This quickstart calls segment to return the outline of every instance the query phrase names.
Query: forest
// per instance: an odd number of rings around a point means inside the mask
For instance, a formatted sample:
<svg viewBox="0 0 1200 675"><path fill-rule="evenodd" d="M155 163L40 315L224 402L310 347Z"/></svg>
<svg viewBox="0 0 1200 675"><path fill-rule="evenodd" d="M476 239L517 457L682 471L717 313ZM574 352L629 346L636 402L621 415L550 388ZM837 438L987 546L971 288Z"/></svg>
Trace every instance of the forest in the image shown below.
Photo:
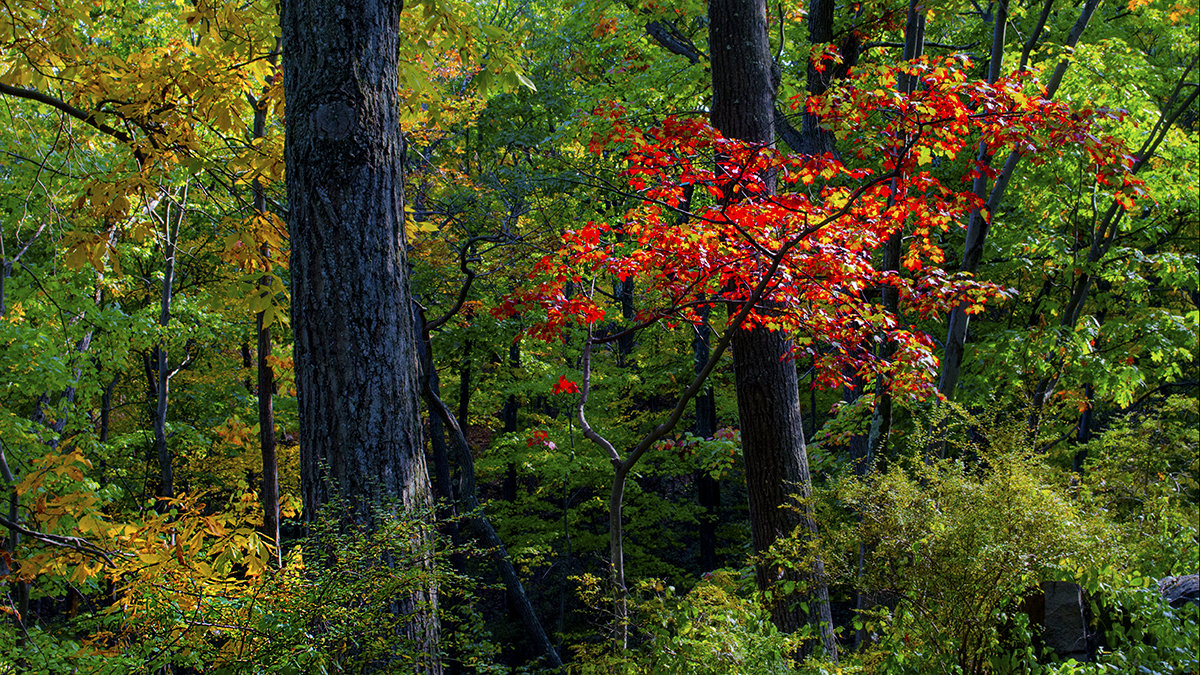
<svg viewBox="0 0 1200 675"><path fill-rule="evenodd" d="M1200 43L1196 0L3 0L0 12L0 673L912 673L985 674L1200 673Z"/></svg>

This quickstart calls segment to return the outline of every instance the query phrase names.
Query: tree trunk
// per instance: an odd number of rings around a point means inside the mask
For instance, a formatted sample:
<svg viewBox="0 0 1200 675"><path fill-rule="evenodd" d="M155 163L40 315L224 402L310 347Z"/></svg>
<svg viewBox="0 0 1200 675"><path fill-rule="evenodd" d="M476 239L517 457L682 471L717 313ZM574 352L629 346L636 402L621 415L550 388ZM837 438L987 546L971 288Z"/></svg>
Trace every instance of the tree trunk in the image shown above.
<svg viewBox="0 0 1200 675"><path fill-rule="evenodd" d="M939 385L939 391L948 398L953 398L960 375L969 318L962 306L955 306L951 311ZM975 275L978 270L984 245L990 226L992 213L977 209L971 212L968 221L962 264L959 271ZM1001 74L1008 17L1008 0L1000 0L994 19L993 34L989 60L988 83L993 84ZM973 180L973 192L982 202L988 197L988 178L981 171ZM989 166L993 155L981 141L975 161L980 165Z"/></svg>
<svg viewBox="0 0 1200 675"><path fill-rule="evenodd" d="M1125 208L1114 200L1093 230L1091 244L1082 272L1076 275L1072 284L1070 297L1061 314L1055 348L1061 348L1075 331L1090 293L1091 286L1096 280L1095 269L1118 241L1121 221L1126 214ZM1189 85L1193 72L1200 64L1200 56L1196 56L1182 73L1172 93L1162 107L1163 112L1135 155L1139 158L1130 170L1134 175L1138 174L1156 154L1157 149L1181 115L1194 106L1200 93L1200 89ZM1062 365L1061 358L1053 353L1047 357L1052 365L1050 373L1040 379L1033 394L1034 416L1040 418L1040 410L1053 394L1058 381L1058 371ZM1189 89L1190 93L1184 99L1184 92Z"/></svg>
<svg viewBox="0 0 1200 675"><path fill-rule="evenodd" d="M519 403L515 394L509 394L502 409L503 431L507 433L517 432L518 428L518 421ZM502 487L502 499L511 502L516 500L518 479L516 462L510 460L506 465L506 472ZM521 365L520 352L520 340L514 340L509 346L508 364L514 377Z"/></svg>
<svg viewBox="0 0 1200 675"><path fill-rule="evenodd" d="M473 340L467 339L463 346L462 362L459 372L459 393L457 418L465 431L469 426L470 395L472 391L472 364Z"/></svg>
<svg viewBox="0 0 1200 675"><path fill-rule="evenodd" d="M870 470L871 465L885 448L891 431L893 418L893 398L888 384L881 379L876 382L875 393L876 397L867 439L864 461L860 473ZM905 61L913 60L924 54L925 12L917 0L910 0L906 18L904 56ZM900 274L901 266L903 227L890 235L885 245L882 262L882 270ZM899 317L899 291L893 286L886 284L879 289L884 310L894 316ZM917 85L916 78L902 74L898 83L902 93L912 93ZM881 358L886 360L894 357L896 350L895 342L888 341L881 350ZM897 192L902 188L893 179L892 196L889 200L889 206L898 198Z"/></svg>
<svg viewBox="0 0 1200 675"><path fill-rule="evenodd" d="M816 532L807 500L811 485L799 406L797 377L788 338L784 334L757 327L749 330L737 329L732 340L736 389L742 438L754 550L761 558L756 565L756 579L760 589L778 591L777 582L792 581L808 586L814 595L814 616L826 650L836 660L837 651L821 561L788 567L771 564L765 559L776 539L790 536L798 529ZM724 136L769 146L774 140L774 92L765 3L760 0L710 0L709 7L713 88L712 123ZM807 620L798 603L775 602L771 608L773 622L782 632L795 632ZM799 511L785 507L794 488L806 502Z"/></svg>
<svg viewBox="0 0 1200 675"><path fill-rule="evenodd" d="M492 554L511 600L529 636L554 671L561 671L563 663L536 614L502 540L488 519L478 498L474 466L474 457L461 424L441 399L438 387L438 374L433 360L432 343L421 316L417 315L424 349L421 358L423 373L422 394L429 410L430 420L437 419L440 428L447 431L460 472L459 488L455 497L462 505L469 521L480 540Z"/></svg>
<svg viewBox="0 0 1200 675"><path fill-rule="evenodd" d="M321 506L340 496L349 511L340 515L347 525L370 527L374 518L396 508L427 515L432 501L420 429L418 363L409 289L403 209L402 144L397 113L399 20L402 3L359 0L296 0L283 3L281 16L287 113L285 142L295 343L295 369L299 400L302 487L306 518L312 522ZM416 596L400 600L400 610L412 617L407 631L425 656L420 672L440 673L435 587L430 586ZM430 547L428 540L413 545Z"/></svg>
<svg viewBox="0 0 1200 675"><path fill-rule="evenodd" d="M969 217L962 261L959 271L977 275L991 220L997 210L1021 156L1017 150L1011 150L987 198L985 209L986 215L977 210L972 212ZM969 321L969 317L960 306L951 310L939 380L939 392L947 398L954 398L960 378ZM989 83L999 77L1004 48L1004 24L1007 17L1008 0L1002 0L994 28L989 67ZM1090 22L1100 0L1086 0L1080 8L1080 15L1069 33L1066 46L1073 49ZM1026 43L1019 68L1024 69L1031 51L1044 27L1045 16L1049 9L1048 4L1035 30ZM1056 68L1047 86L1046 98L1052 98L1059 87L1069 62L1064 58ZM982 199L986 189L986 177L981 175L975 179L974 187L977 195ZM991 158L981 145L978 159L989 163Z"/></svg>
<svg viewBox="0 0 1200 675"><path fill-rule="evenodd" d="M8 506L7 517L12 524L20 524L19 498L16 491L17 479L9 466L4 450L4 444L0 442L0 476L5 482ZM30 587L28 583L15 578L12 582L12 603L19 615L14 617L22 632L16 643L19 647L24 645L24 623L28 617ZM5 542L5 556L0 556L0 576L8 577L18 570L10 564L15 558L21 539L19 530L15 527L10 527ZM6 298L6 283L11 274L12 264L10 260L0 254L0 320L4 319L7 313Z"/></svg>
<svg viewBox="0 0 1200 675"><path fill-rule="evenodd" d="M159 498L173 498L175 494L171 454L168 446L166 425L169 405L169 382L177 371L170 368L168 351L163 337L154 349L155 373L154 381L156 398L156 404L153 420L153 449L159 468L159 481L156 493ZM161 290L159 324L164 334L171 320L177 241L185 214L181 203L176 225L172 230L170 209L168 200L166 212L162 219L165 253L164 274Z"/></svg>
<svg viewBox="0 0 1200 675"><path fill-rule="evenodd" d="M264 510L263 533L275 543L275 565L282 565L282 552L280 538L280 517L277 448L274 423L273 399L275 387L274 372L267 359L271 355L273 342L270 325L265 322L265 312L257 312L255 320L257 348L256 362L259 435L262 465L262 472L260 497ZM255 107L252 130L253 139L265 138L266 107L254 100ZM266 212L266 199L265 190L259 179L255 178L252 184L255 211L258 215ZM260 252L265 263L270 259L271 252L269 246L263 243ZM260 279L260 288L271 288L271 278L265 275Z"/></svg>
<svg viewBox="0 0 1200 675"><path fill-rule="evenodd" d="M720 519L720 481L703 468L695 472L698 505L704 510L699 519L699 560L701 571L708 572L718 568L716 529ZM695 399L696 415L694 433L701 438L711 438L716 430L716 414L714 393L711 386L707 386ZM704 318L704 322L698 325L693 341L695 375L702 373L710 357L710 344L711 330L708 320L709 308L702 308L698 313Z"/></svg>

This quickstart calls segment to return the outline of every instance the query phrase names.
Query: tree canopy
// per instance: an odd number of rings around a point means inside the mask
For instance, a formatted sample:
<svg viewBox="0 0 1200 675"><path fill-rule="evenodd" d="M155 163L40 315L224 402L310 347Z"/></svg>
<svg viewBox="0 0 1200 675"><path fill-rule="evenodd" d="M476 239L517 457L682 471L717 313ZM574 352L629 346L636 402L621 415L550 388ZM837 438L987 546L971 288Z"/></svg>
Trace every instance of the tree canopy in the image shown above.
<svg viewBox="0 0 1200 675"><path fill-rule="evenodd" d="M870 2L723 0L295 2L23 0L0 10L0 672L784 672L1188 672L1197 668L1197 606L1158 591L1200 571L1200 51L1196 0ZM1079 651L1055 643L1057 584L1078 590Z"/></svg>

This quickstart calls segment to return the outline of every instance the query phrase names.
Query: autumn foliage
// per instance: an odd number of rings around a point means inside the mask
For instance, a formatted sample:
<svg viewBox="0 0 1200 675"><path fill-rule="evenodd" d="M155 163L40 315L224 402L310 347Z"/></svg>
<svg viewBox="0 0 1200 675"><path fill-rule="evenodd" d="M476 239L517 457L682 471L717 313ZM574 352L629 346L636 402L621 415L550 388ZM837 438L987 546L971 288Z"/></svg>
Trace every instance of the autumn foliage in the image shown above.
<svg viewBox="0 0 1200 675"><path fill-rule="evenodd" d="M619 105L595 109L599 123L590 147L594 154L624 156L623 188L638 201L612 222L592 221L564 233L559 248L537 261L528 283L495 311L501 318L537 308L540 318L528 331L545 340L558 339L567 325L594 326L609 317L596 289L603 278L636 279L642 294L637 323L702 323L701 307L727 306L729 319L746 327L761 326L793 334L796 353L816 359L826 387L842 383L849 373L864 378L883 377L895 390L919 397L928 396L937 361L930 337L879 303L877 290L886 285L898 290L903 316L931 319L962 303L970 314L1008 293L1003 287L944 271L943 235L984 204L966 185L947 185L931 171L935 164L958 161L981 145L992 152L1014 147L1035 163L1070 148L1085 152L1096 180L1119 188L1119 199L1129 203L1143 195L1142 184L1129 173L1133 162L1120 140L1104 134L1101 123L1123 116L1114 109L1079 111L1042 97L1037 79L1012 76L990 85L967 78L965 59L945 58L864 69L825 96L793 103L819 116L844 142L858 169L833 156L801 156L721 137L704 119L672 117L645 129L630 122ZM879 250L894 234L904 237L903 272L883 270L874 262ZM996 170L982 163L966 160L964 181ZM895 90L897 77L915 78L919 84L910 95ZM876 347L886 341L898 346L890 360L878 358Z"/></svg>

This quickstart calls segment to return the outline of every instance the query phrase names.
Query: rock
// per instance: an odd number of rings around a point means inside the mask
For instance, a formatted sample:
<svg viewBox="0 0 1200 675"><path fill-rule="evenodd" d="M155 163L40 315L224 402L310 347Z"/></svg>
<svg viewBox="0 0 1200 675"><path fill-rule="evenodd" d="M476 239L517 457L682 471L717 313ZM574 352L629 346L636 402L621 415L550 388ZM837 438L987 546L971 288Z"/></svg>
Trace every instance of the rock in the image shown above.
<svg viewBox="0 0 1200 675"><path fill-rule="evenodd" d="M1200 575L1196 574L1165 577L1158 582L1158 588L1163 598L1174 608L1181 608L1189 603L1200 605Z"/></svg>
<svg viewBox="0 0 1200 675"><path fill-rule="evenodd" d="M1078 584L1051 581L1041 583L1044 596L1043 643L1052 649L1059 658L1064 660L1073 658L1079 661L1089 661L1088 636L1088 629L1082 588Z"/></svg>

